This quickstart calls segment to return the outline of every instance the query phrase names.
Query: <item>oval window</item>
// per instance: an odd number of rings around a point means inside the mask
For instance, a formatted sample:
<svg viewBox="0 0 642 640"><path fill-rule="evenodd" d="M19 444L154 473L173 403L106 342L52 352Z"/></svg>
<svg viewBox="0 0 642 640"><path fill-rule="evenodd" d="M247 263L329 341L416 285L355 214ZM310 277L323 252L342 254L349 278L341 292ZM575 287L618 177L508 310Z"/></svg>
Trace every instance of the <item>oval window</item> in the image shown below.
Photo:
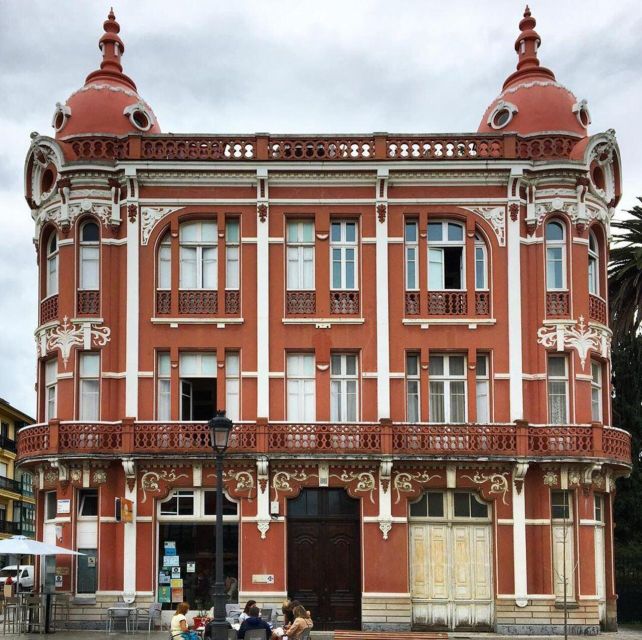
<svg viewBox="0 0 642 640"><path fill-rule="evenodd" d="M48 167L44 172L41 179L41 193L45 194L49 192L53 188L55 179L55 173L53 167Z"/></svg>
<svg viewBox="0 0 642 640"><path fill-rule="evenodd" d="M496 128L501 128L507 124L511 118L511 114L510 110L504 107L496 112L492 120L493 126Z"/></svg>
<svg viewBox="0 0 642 640"><path fill-rule="evenodd" d="M147 130L150 126L150 122L148 117L146 113L141 110L137 110L132 113L132 119L134 123L139 129L143 130Z"/></svg>

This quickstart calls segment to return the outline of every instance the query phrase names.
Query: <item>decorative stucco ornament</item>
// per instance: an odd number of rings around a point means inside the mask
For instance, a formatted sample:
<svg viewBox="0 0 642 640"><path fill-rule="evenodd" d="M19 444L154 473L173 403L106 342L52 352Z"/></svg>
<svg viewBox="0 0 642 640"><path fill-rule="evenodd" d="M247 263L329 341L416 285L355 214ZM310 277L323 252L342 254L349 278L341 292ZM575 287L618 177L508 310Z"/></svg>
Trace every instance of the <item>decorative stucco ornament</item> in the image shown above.
<svg viewBox="0 0 642 640"><path fill-rule="evenodd" d="M490 482L489 494L501 494L503 504L507 504L506 498L509 488L509 482L507 478L507 472L501 473L491 473L487 474L477 470L473 477L470 476L462 475L462 479L467 479L476 484L481 485Z"/></svg>
<svg viewBox="0 0 642 640"><path fill-rule="evenodd" d="M141 245L147 245L151 234L156 225L164 218L172 213L182 208L180 207L141 207Z"/></svg>
<svg viewBox="0 0 642 640"><path fill-rule="evenodd" d="M463 207L468 210L480 216L489 222L498 240L500 246L505 246L505 242L506 236L505 232L506 224L506 210L505 206L497 206L493 207Z"/></svg>

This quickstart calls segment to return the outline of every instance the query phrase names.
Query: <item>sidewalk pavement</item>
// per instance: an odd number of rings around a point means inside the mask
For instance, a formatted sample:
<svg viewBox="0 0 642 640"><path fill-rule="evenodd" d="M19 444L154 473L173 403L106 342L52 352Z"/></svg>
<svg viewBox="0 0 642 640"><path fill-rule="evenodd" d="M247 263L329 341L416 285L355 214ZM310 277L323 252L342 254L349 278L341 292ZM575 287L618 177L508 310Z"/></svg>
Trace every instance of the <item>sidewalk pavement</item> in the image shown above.
<svg viewBox="0 0 642 640"><path fill-rule="evenodd" d="M103 631L91 630L75 630L71 631L57 631L51 640L108 640L135 640L136 637L147 640L167 640L167 631L147 633L140 631L135 634L115 633L107 634ZM543 640L562 640L563 636L510 636L491 633L462 632L448 632L449 640ZM622 625L617 632L606 632L596 636L597 640L642 640L642 625ZM13 640L42 640L43 636L39 634L5 634L2 639ZM333 640L334 633L330 631L312 631L311 636L313 640ZM392 631L389 639L394 640L395 635ZM572 640L580 636L568 636Z"/></svg>

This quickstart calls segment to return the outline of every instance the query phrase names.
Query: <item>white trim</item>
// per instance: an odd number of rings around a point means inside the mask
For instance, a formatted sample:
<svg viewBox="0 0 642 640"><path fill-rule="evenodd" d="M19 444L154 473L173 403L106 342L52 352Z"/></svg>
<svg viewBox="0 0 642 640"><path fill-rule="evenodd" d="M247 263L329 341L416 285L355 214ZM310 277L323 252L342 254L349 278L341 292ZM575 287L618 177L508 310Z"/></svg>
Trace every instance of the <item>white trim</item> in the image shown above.
<svg viewBox="0 0 642 640"><path fill-rule="evenodd" d="M389 295L388 226L389 215L385 215L383 222L376 221L376 254L375 258L376 270L376 337L377 359L377 414L379 420L390 418L390 338ZM378 171L378 182L387 178L389 173Z"/></svg>
<svg viewBox="0 0 642 640"><path fill-rule="evenodd" d="M268 239L269 244L284 244L285 242L285 238L283 237L276 237L270 236Z"/></svg>
<svg viewBox="0 0 642 640"><path fill-rule="evenodd" d="M526 373L522 374L522 380L533 381L537 381L546 380L547 378L547 374L545 373L527 374Z"/></svg>
<svg viewBox="0 0 642 640"><path fill-rule="evenodd" d="M101 240L101 244L108 245L114 245L119 246L126 245L127 241L126 237L121 239L115 238L106 238Z"/></svg>
<svg viewBox="0 0 642 640"><path fill-rule="evenodd" d="M57 241L57 245L58 247L72 245L74 244L74 239L63 239ZM56 294L51 294L54 295L58 295Z"/></svg>
<svg viewBox="0 0 642 640"><path fill-rule="evenodd" d="M152 371L139 371L138 373L138 377L141 378L153 378L154 376L154 372Z"/></svg>
<svg viewBox="0 0 642 640"><path fill-rule="evenodd" d="M493 378L498 380L502 380L502 379L506 380L510 380L511 374L509 373L501 373L497 372L499 373L494 373Z"/></svg>
<svg viewBox="0 0 642 640"><path fill-rule="evenodd" d="M401 322L405 325L461 325L465 324L482 325L492 325L496 324L496 319L492 318L483 319L473 318L455 318L451 318L403 318Z"/></svg>
<svg viewBox="0 0 642 640"><path fill-rule="evenodd" d="M151 317L151 322L155 324L210 324L225 325L229 324L234 325L243 324L245 318L182 318L184 317L176 318L167 318ZM225 327L216 327L220 329Z"/></svg>
<svg viewBox="0 0 642 640"><path fill-rule="evenodd" d="M529 600L555 600L555 594L529 594L528 597ZM508 600L512 600L516 598L515 594L497 594L496 597L497 599Z"/></svg>
<svg viewBox="0 0 642 640"><path fill-rule="evenodd" d="M589 243L588 239L580 238L573 238L572 241L572 243L576 244L587 245L588 247Z"/></svg>
<svg viewBox="0 0 642 640"><path fill-rule="evenodd" d="M545 238L541 237L530 236L525 238L520 238L520 244L525 245L529 245L542 244L544 243L544 239Z"/></svg>
<svg viewBox="0 0 642 640"><path fill-rule="evenodd" d="M284 379L285 377L285 372L269 372L269 378Z"/></svg>
<svg viewBox="0 0 642 640"><path fill-rule="evenodd" d="M282 324L290 324L352 324L363 324L366 318L295 318L282 318Z"/></svg>
<svg viewBox="0 0 642 640"><path fill-rule="evenodd" d="M103 378L114 379L126 378L126 372L109 372L103 371L101 374Z"/></svg>
<svg viewBox="0 0 642 640"><path fill-rule="evenodd" d="M579 381L585 381L592 382L592 377L591 375L583 374L575 374L575 379Z"/></svg>
<svg viewBox="0 0 642 640"><path fill-rule="evenodd" d="M511 518L506 518L502 519L501 518L497 519L497 524L500 525L513 525L515 521Z"/></svg>
<svg viewBox="0 0 642 640"><path fill-rule="evenodd" d="M411 595L410 593L383 592L370 592L362 591L362 597L394 599L410 599Z"/></svg>
<svg viewBox="0 0 642 640"><path fill-rule="evenodd" d="M270 368L269 357L270 311L271 307L270 300L269 240L269 219L262 222L256 216L257 234L256 263L256 315L257 387L256 391L257 399L256 414L257 418L269 418L270 405L269 400L269 372ZM267 168L257 170L257 201L262 197L260 185L263 184L265 191L265 200L260 204L267 205L268 171Z"/></svg>
<svg viewBox="0 0 642 640"><path fill-rule="evenodd" d="M376 372L362 372L362 378L366 378L377 379L379 375L378 372L374 371Z"/></svg>
<svg viewBox="0 0 642 640"><path fill-rule="evenodd" d="M365 523L380 524L380 516L363 516L361 520ZM399 523L403 524L408 522L408 518L401 516L391 516L390 521L394 523Z"/></svg>
<svg viewBox="0 0 642 640"><path fill-rule="evenodd" d="M125 222L126 226L126 338L126 351L125 360L126 366L125 415L134 418L138 418L138 398L139 394L138 381L139 359L139 343L140 329L139 316L140 312L139 299L139 215L133 221L129 220ZM129 180L136 182L135 174L129 173Z"/></svg>
<svg viewBox="0 0 642 640"><path fill-rule="evenodd" d="M551 520L551 519L544 518L538 519L531 519L527 518L525 522L526 522L526 525L550 525L552 521Z"/></svg>
<svg viewBox="0 0 642 640"><path fill-rule="evenodd" d="M73 378L73 372L65 372L61 373L58 373L57 376L57 380L65 379L69 379Z"/></svg>
<svg viewBox="0 0 642 640"><path fill-rule="evenodd" d="M526 530L525 503L525 490L523 486L519 492L514 482L512 482L513 514L513 536L515 600L518 607L523 607L527 604L528 594L527 569Z"/></svg>
<svg viewBox="0 0 642 640"><path fill-rule="evenodd" d="M257 378L258 376L258 372L256 371L242 371L240 374L241 378Z"/></svg>
<svg viewBox="0 0 642 640"><path fill-rule="evenodd" d="M257 242L257 238L255 237L242 237L240 241L241 241L241 244L256 244Z"/></svg>
<svg viewBox="0 0 642 640"><path fill-rule="evenodd" d="M153 521L153 517L151 516L136 516L135 518L136 522L151 522Z"/></svg>

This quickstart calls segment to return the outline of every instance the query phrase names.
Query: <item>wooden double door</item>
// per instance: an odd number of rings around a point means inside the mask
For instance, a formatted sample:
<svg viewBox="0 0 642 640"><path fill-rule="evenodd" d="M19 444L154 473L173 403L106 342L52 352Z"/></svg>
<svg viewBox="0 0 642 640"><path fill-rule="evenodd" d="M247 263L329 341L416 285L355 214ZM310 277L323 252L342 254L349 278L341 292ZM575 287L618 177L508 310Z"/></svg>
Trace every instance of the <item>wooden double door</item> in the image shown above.
<svg viewBox="0 0 642 640"><path fill-rule="evenodd" d="M288 591L290 598L298 600L311 612L315 629L323 630L342 629L359 629L361 620L360 504L358 500L350 498L344 489L304 489L298 497L288 501L287 526L288 580Z"/></svg>

